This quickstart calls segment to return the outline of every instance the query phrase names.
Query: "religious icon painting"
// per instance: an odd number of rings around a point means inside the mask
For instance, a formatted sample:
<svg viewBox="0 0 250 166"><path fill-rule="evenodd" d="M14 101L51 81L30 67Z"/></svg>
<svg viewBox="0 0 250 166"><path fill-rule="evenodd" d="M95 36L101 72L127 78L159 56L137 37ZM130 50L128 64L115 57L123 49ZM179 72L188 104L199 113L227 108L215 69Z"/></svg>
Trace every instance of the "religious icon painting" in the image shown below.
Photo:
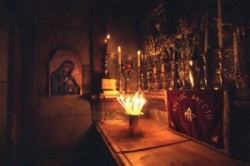
<svg viewBox="0 0 250 166"><path fill-rule="evenodd" d="M79 95L83 92L81 92L82 80L82 66L81 66L79 57L74 51L67 49L58 49L53 55L50 61L49 66L49 95Z"/></svg>

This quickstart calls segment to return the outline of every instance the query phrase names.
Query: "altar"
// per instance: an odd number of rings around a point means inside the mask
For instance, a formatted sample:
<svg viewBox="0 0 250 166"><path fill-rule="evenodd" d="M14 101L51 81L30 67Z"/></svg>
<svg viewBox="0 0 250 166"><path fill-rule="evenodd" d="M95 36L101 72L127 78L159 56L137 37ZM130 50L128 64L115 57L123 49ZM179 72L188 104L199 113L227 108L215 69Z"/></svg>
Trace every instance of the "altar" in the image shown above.
<svg viewBox="0 0 250 166"><path fill-rule="evenodd" d="M250 164L248 163L234 160L212 149L202 145L191 139L180 135L168 129L167 125L154 120L150 118L140 118L140 130L137 135L130 136L128 129L128 121L105 121L96 123L96 128L102 139L112 156L115 161L116 165L120 166L145 165L195 165L211 166L209 165L218 166L224 165L231 166L246 166Z"/></svg>

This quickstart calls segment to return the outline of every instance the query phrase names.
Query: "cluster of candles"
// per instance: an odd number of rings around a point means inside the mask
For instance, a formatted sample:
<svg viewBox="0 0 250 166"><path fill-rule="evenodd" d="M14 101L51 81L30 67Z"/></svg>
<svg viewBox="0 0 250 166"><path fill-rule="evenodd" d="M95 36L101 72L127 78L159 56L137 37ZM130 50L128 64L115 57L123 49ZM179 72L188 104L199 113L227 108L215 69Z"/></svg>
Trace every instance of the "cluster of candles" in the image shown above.
<svg viewBox="0 0 250 166"><path fill-rule="evenodd" d="M141 66L141 58L142 60L145 59L146 61L147 57L146 55L142 55L140 50L138 50L137 53L137 67L140 68ZM122 50L120 46L119 45L117 49L118 53L118 65L121 66L122 64ZM161 65L161 72L165 72L165 66L163 62ZM110 41L110 37L109 33L106 37L105 42L106 43L108 44L109 39ZM157 70L156 72L156 67L153 68L153 73L156 74Z"/></svg>
<svg viewBox="0 0 250 166"><path fill-rule="evenodd" d="M129 96L125 97L122 95L117 98L118 101L122 106L125 110L126 112L126 114L131 115L139 115L144 114L141 111L143 106L146 102L146 100L144 99L142 94L139 95L137 91L133 97Z"/></svg>
<svg viewBox="0 0 250 166"><path fill-rule="evenodd" d="M140 67L141 65L141 52L139 49L137 52L137 66ZM121 48L122 47L118 46L118 65L121 65Z"/></svg>
<svg viewBox="0 0 250 166"><path fill-rule="evenodd" d="M137 52L137 66L140 67L141 65L141 52L139 49ZM118 65L121 65L121 61L122 63L121 58L121 48L122 47L118 46ZM109 33L106 37L105 41L104 39L105 43L107 43L107 45L110 38L110 37Z"/></svg>

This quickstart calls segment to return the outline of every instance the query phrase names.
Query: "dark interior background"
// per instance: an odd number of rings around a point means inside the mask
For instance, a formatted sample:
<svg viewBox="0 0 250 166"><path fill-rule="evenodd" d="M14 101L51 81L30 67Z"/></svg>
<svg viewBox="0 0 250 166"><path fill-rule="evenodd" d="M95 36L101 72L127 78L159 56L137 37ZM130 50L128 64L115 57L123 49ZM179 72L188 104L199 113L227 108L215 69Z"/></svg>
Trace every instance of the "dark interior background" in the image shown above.
<svg viewBox="0 0 250 166"><path fill-rule="evenodd" d="M20 1L16 0L0 0L0 129L0 165L17 165L21 163L25 165L36 165L40 163L50 163L56 165L74 161L76 156L80 163L89 161L96 162L96 160L87 160L96 155L103 159L107 159L99 149L102 145L98 140L98 136L93 130L93 123L89 98L90 94L97 94L101 92L101 80L104 76L103 69L103 54L104 40L107 34L112 35L107 50L110 56L109 73L112 78L117 77L117 46L121 46L123 53L123 61L130 58L136 60L136 51L142 47L142 34L144 26L150 19L152 12L163 0L125 0L121 1L113 0L27 0ZM63 48L75 51L79 57L83 69L82 74L83 82L81 86L83 94L75 96L48 96L48 64L54 52ZM181 17L191 19L206 10L211 14L210 18L214 19L217 14L217 0L195 0L191 1L185 0L166 0L166 6L167 26L166 33L174 33L177 19ZM240 60L245 73L250 76L249 64L250 60L249 56L250 22L250 13L248 0L222 0L223 19L228 22L245 27L246 49ZM131 88L136 88L138 79L134 76L131 80ZM216 37L211 39L211 43L217 43Z"/></svg>

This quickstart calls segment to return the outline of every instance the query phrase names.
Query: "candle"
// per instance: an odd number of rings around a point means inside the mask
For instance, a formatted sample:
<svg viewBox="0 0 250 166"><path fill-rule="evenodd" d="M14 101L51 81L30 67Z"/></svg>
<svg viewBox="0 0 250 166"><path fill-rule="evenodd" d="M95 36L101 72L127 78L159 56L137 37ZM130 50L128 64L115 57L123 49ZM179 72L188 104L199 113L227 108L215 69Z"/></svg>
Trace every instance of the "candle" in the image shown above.
<svg viewBox="0 0 250 166"><path fill-rule="evenodd" d="M156 67L153 67L153 73L156 74Z"/></svg>
<svg viewBox="0 0 250 166"><path fill-rule="evenodd" d="M163 62L161 65L161 72L164 72L165 70L165 66Z"/></svg>
<svg viewBox="0 0 250 166"><path fill-rule="evenodd" d="M121 47L119 45L118 50L118 65L121 65Z"/></svg>
<svg viewBox="0 0 250 166"><path fill-rule="evenodd" d="M219 45L219 49L222 49L223 48L223 44L222 31L222 20L221 5L221 0L218 0L218 31Z"/></svg>
<svg viewBox="0 0 250 166"><path fill-rule="evenodd" d="M235 67L238 63L238 47L237 34L235 31L233 34L233 39L234 53L234 61Z"/></svg>
<svg viewBox="0 0 250 166"><path fill-rule="evenodd" d="M139 68L140 66L140 61L141 59L140 54L140 50L137 51L138 58L137 62L139 64L137 64Z"/></svg>

